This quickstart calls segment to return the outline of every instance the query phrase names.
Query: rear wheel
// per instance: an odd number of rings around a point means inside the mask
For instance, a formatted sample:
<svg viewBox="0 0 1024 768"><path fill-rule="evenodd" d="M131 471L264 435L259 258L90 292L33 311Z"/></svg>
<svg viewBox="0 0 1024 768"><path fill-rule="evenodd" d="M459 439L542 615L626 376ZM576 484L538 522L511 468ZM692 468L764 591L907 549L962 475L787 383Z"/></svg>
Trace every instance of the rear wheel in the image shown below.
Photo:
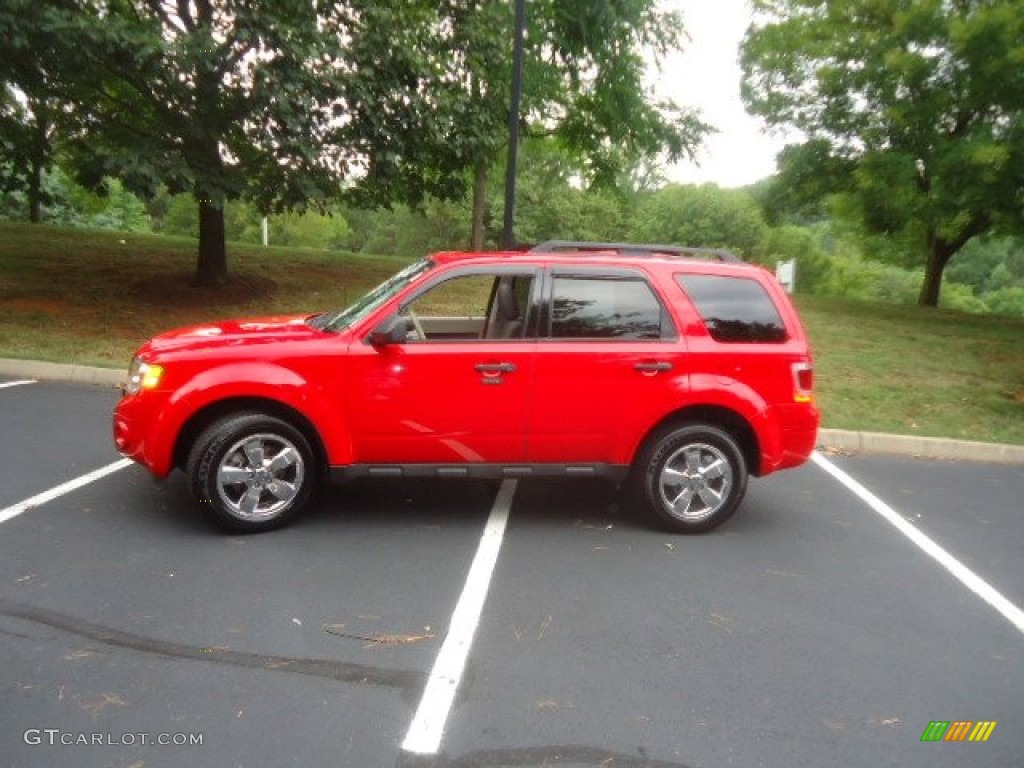
<svg viewBox="0 0 1024 768"><path fill-rule="evenodd" d="M674 531L684 533L700 533L718 526L734 514L745 494L748 472L742 451L732 435L714 426L693 423L673 426L655 433L642 451L635 468L636 487L635 492L641 503L660 525Z"/></svg>
<svg viewBox="0 0 1024 768"><path fill-rule="evenodd" d="M215 522L226 529L238 532L259 532L281 526L301 511L311 496L317 472L313 453L304 435L287 422L264 414L246 413L230 416L214 423L202 432L192 447L186 469L192 493Z"/></svg>

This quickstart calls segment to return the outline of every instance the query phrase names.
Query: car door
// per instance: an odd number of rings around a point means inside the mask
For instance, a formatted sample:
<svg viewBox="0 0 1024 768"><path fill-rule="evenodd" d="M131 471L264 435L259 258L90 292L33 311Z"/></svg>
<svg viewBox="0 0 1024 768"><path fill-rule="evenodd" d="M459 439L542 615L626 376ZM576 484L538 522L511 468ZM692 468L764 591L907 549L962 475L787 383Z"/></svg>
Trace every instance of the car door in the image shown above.
<svg viewBox="0 0 1024 768"><path fill-rule="evenodd" d="M532 462L625 464L631 460L631 452L641 435L663 415L684 403L687 390L685 350L665 306L643 272L631 270L599 270L569 266L553 268L545 283L545 308L535 362L535 394L529 429L527 457Z"/></svg>
<svg viewBox="0 0 1024 768"><path fill-rule="evenodd" d="M526 334L536 280L532 269L487 268L460 268L435 278L428 287L398 308L399 317L408 319L410 333L407 339L375 347L367 341L353 345L349 389L355 462L376 464L431 463L519 463L525 460L526 416L531 394L535 341Z"/></svg>

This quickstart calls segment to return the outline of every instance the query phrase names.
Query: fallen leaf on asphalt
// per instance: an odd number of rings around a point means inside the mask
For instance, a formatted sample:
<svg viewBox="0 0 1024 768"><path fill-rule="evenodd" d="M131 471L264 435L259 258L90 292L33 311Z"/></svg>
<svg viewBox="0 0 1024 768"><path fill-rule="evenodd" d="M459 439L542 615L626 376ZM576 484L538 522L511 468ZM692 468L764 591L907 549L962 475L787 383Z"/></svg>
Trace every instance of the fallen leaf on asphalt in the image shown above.
<svg viewBox="0 0 1024 768"><path fill-rule="evenodd" d="M430 633L416 635L408 634L380 634L362 638L370 642L366 647L370 647L382 645L406 645L434 638L434 634Z"/></svg>
<svg viewBox="0 0 1024 768"><path fill-rule="evenodd" d="M766 569L765 572L768 575L783 577L804 578L802 574L780 570Z"/></svg>
<svg viewBox="0 0 1024 768"><path fill-rule="evenodd" d="M725 630L730 633L733 631L727 626L733 619L714 613L713 612L708 620L708 622Z"/></svg>
<svg viewBox="0 0 1024 768"><path fill-rule="evenodd" d="M434 638L435 634L428 632L421 634L400 634L376 633L367 635L340 631L347 625L343 624L330 624L323 626L324 631L330 634L351 639L363 640L368 643L366 648L385 645L406 645Z"/></svg>
<svg viewBox="0 0 1024 768"><path fill-rule="evenodd" d="M87 700L78 699L79 706L94 715L97 715L109 705L127 706L127 702L122 699L118 694L110 693L102 693L100 698Z"/></svg>
<svg viewBox="0 0 1024 768"><path fill-rule="evenodd" d="M571 704L564 704L551 700L544 700L536 702L536 709L549 711L559 709L572 709L575 707Z"/></svg>
<svg viewBox="0 0 1024 768"><path fill-rule="evenodd" d="M538 640L542 640L546 631L550 625L552 621L552 616L548 615L546 619L542 624L538 636Z"/></svg>
<svg viewBox="0 0 1024 768"><path fill-rule="evenodd" d="M88 657L96 655L96 652L91 650L75 650L70 653L65 655L63 658L66 660L71 660Z"/></svg>

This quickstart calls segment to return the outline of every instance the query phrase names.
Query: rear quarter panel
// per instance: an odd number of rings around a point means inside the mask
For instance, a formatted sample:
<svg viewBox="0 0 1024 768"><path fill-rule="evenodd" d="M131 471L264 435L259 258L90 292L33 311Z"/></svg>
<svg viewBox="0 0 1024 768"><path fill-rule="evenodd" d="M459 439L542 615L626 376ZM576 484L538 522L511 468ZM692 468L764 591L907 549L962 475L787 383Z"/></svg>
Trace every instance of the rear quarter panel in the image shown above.
<svg viewBox="0 0 1024 768"><path fill-rule="evenodd" d="M809 362L811 357L805 330L789 298L771 274L764 270L753 271L748 269L739 274L730 266L707 265L706 274L734 275L757 280L773 301L786 328L787 338L779 342L721 342L712 338L695 305L675 279L677 272L661 274L662 291L671 298L670 307L685 338L689 356L691 403L716 405L736 411L749 423L756 435L761 451L760 466L750 468L758 476L803 462L813 448L819 415L812 404L794 402L793 363Z"/></svg>

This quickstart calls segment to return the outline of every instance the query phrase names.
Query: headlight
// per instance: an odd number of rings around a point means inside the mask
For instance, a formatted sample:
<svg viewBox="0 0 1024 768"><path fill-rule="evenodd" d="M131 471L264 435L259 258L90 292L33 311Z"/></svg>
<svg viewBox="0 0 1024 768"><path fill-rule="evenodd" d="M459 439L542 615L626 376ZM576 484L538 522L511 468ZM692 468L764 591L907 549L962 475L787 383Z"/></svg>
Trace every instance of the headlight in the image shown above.
<svg viewBox="0 0 1024 768"><path fill-rule="evenodd" d="M130 369L128 381L125 387L125 393L132 396L143 390L154 389L159 383L164 372L163 366L146 363L137 357L133 359Z"/></svg>

